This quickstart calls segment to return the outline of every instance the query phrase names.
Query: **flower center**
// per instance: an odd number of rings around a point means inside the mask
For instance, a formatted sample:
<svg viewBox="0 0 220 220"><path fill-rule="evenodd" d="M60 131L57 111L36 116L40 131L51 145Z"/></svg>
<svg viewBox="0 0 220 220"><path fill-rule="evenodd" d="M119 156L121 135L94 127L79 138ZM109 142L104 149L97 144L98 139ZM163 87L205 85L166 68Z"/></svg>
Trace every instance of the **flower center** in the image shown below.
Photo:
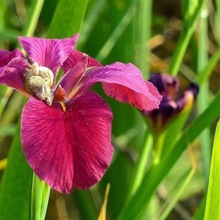
<svg viewBox="0 0 220 220"><path fill-rule="evenodd" d="M43 101L48 105L52 105L52 100L53 102L54 95L51 89L53 82L54 77L52 71L48 68L43 66L39 66L38 63L33 63L33 64L29 66L23 74L24 85L25 91L32 95L36 98Z"/></svg>

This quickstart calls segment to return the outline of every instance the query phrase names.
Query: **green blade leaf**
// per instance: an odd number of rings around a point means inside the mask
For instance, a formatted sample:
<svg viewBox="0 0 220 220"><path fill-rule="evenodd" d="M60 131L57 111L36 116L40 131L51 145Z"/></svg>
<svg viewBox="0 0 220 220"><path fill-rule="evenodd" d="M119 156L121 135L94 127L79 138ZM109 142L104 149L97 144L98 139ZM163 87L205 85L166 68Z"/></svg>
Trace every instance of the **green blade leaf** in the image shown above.
<svg viewBox="0 0 220 220"><path fill-rule="evenodd" d="M29 166L26 161L21 147L20 140L20 130L18 129L15 135L13 140L8 158L8 163L3 175L2 181L0 187L0 219L3 220L19 219L20 220L29 220L29 205L31 189L32 176L32 172Z"/></svg>
<svg viewBox="0 0 220 220"><path fill-rule="evenodd" d="M215 220L220 219L220 189L219 191L220 185L220 159L219 161L220 155L220 121L218 121L215 134L213 148L212 156L210 173L209 180L208 191L206 204L205 215L205 220L209 220L211 219Z"/></svg>
<svg viewBox="0 0 220 220"><path fill-rule="evenodd" d="M206 2L206 0L200 0L197 5L197 7L194 11L193 15L190 16L184 24L182 31L177 43L173 54L168 72L175 76L177 74L183 58L189 42L194 31L196 27L197 22L200 14Z"/></svg>
<svg viewBox="0 0 220 220"><path fill-rule="evenodd" d="M82 22L84 17L85 11L88 1L89 0L73 0L75 1L69 0L60 0L57 5L54 15L48 30L47 35L49 37L53 37L60 38L64 37L71 36L75 33L79 32L80 28Z"/></svg>
<svg viewBox="0 0 220 220"><path fill-rule="evenodd" d="M50 192L50 188L45 182L40 179L34 174L33 173L32 191L32 195L31 200L32 198L31 205L31 219L38 220L44 220L45 218L47 208Z"/></svg>

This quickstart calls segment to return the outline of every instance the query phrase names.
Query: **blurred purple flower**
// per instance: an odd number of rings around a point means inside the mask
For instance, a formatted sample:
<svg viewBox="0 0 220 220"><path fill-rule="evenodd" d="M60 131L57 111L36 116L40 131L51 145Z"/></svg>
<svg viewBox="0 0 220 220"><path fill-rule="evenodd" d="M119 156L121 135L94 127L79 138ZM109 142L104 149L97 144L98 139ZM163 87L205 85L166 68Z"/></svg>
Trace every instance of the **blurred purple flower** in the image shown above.
<svg viewBox="0 0 220 220"><path fill-rule="evenodd" d="M180 94L179 89L179 82L178 78L177 78L165 73L160 73L156 74L152 74L149 80L151 82L152 82L162 96L163 97L159 107L159 109L155 109L151 111L143 111L144 115L148 116L149 121L151 126L152 127L154 132L159 132L163 131L166 126L170 121L172 119L176 116L182 112L187 108L192 105L197 96L199 89L198 85L194 83L190 83L190 84L187 89L184 90L182 94Z"/></svg>
<svg viewBox="0 0 220 220"><path fill-rule="evenodd" d="M19 41L21 45L27 53L28 59L24 57L20 50L15 50L11 52L0 49L0 83L4 84L18 90L30 98L24 107L21 120L21 141L27 161L38 176L49 184L54 189L60 192L70 193L75 187L80 189L84 189L89 187L98 182L104 174L111 161L113 153L113 149L111 143L111 131L112 113L107 103L97 94L89 90L96 83L101 82L104 90L107 95L116 99L121 102L127 102L141 110L147 111L158 108L161 98L157 90L151 83L144 80L139 69L130 63L126 64L118 62L106 66L102 66L99 62L85 54L73 49L77 41L78 35L76 35L71 38L59 39L45 39L26 37L20 37ZM59 80L57 79L57 75L60 68L63 72Z"/></svg>

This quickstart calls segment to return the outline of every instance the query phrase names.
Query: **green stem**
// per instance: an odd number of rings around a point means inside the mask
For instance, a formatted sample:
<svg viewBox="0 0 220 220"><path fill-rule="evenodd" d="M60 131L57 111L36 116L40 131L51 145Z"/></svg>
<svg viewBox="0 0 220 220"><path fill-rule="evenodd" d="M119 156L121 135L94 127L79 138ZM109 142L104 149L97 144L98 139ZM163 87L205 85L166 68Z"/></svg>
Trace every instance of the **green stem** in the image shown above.
<svg viewBox="0 0 220 220"><path fill-rule="evenodd" d="M23 31L23 35L26 36L31 36L33 35L36 28L37 23L39 18L44 1L45 0L39 0L35 1L32 1L32 5L31 5L28 18L29 18L27 25L24 29Z"/></svg>
<svg viewBox="0 0 220 220"><path fill-rule="evenodd" d="M119 38L131 21L134 15L134 11L136 10L137 6L137 0L133 0L133 1L122 19L111 35L103 46L101 50L98 53L96 57L97 60L102 61L105 59L112 49Z"/></svg>
<svg viewBox="0 0 220 220"><path fill-rule="evenodd" d="M139 157L140 156L135 168L134 172L132 188L131 189L131 196L136 191L142 180L144 175L145 175L146 165L147 162L149 158L152 147L153 141L153 137L151 134L147 133L145 140L145 143L141 149L139 153Z"/></svg>
<svg viewBox="0 0 220 220"><path fill-rule="evenodd" d="M179 38L172 57L170 66L168 72L173 75L176 76L181 65L182 60L184 56L189 42L194 31L200 14L206 1L207 0L200 0L198 3L197 9L195 11L193 15L189 21L184 23L183 29Z"/></svg>
<svg viewBox="0 0 220 220"><path fill-rule="evenodd" d="M140 68L142 72L142 73L146 79L149 78L149 62L147 62L148 52L149 54L148 46L148 42L151 34L150 33L151 27L152 7L152 0L143 0L139 2L141 3L140 4L139 8L138 13L140 13L140 20L139 24L140 24L138 32L139 32L140 36Z"/></svg>
<svg viewBox="0 0 220 220"><path fill-rule="evenodd" d="M159 135L155 137L154 144L154 154L153 165L155 165L159 164L161 157L161 156L163 149L164 140L165 136L165 132L164 132Z"/></svg>
<svg viewBox="0 0 220 220"><path fill-rule="evenodd" d="M160 217L160 220L163 220L167 219L168 216L177 202L178 202L179 199L184 192L187 187L192 179L195 173L195 169L193 167L192 169L189 173L180 189L178 191L174 196L170 202L169 202L168 206L165 210Z"/></svg>
<svg viewBox="0 0 220 220"><path fill-rule="evenodd" d="M198 53L197 51L198 63L197 70L200 71L204 68L208 61L208 55L207 51L208 39L207 32L208 34L207 17L207 8L204 8L201 13L200 20L198 28ZM206 185L208 184L208 180L210 165L211 152L210 149L211 142L210 137L210 132L209 128L205 128L202 132L200 136L200 140L202 152L203 163L204 177ZM200 87L200 92L198 98L198 111L201 113L206 109L209 104L209 86L207 81L202 85Z"/></svg>
<svg viewBox="0 0 220 220"><path fill-rule="evenodd" d="M44 220L45 218L47 208L49 199L50 192L50 188L45 182L41 180L34 174L33 173L32 187L31 206L31 220Z"/></svg>

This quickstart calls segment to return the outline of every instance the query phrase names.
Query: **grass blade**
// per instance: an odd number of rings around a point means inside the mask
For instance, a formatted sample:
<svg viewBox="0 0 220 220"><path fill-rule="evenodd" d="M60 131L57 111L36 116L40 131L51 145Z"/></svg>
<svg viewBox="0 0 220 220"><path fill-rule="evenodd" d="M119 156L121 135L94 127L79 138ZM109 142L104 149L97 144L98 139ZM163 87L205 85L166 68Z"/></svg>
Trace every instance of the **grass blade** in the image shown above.
<svg viewBox="0 0 220 220"><path fill-rule="evenodd" d="M205 220L215 220L220 219L220 189L219 191L220 185L220 177L219 172L220 174L220 159L219 161L220 155L220 121L218 121L215 134L213 148L210 173L208 189L206 205L205 214Z"/></svg>
<svg viewBox="0 0 220 220"><path fill-rule="evenodd" d="M44 220L45 218L47 208L50 192L50 188L45 182L41 180L34 174L33 173L32 188L31 207L31 219L34 220Z"/></svg>
<svg viewBox="0 0 220 220"><path fill-rule="evenodd" d="M85 11L87 6L88 0L73 0L75 1L69 0L60 0L57 5L55 12L47 33L47 36L50 37L56 38L69 37L78 32L79 32L82 22L84 18Z"/></svg>
<svg viewBox="0 0 220 220"><path fill-rule="evenodd" d="M197 5L197 7L195 10L195 11L191 17L191 19L186 19L191 21L189 22L185 22L183 28L183 29L176 45L171 61L170 67L168 72L172 74L173 75L177 75L178 71L180 66L187 47L192 35L194 31L200 14L205 4L206 0L200 0Z"/></svg>
<svg viewBox="0 0 220 220"><path fill-rule="evenodd" d="M18 129L13 139L13 140L8 158L8 162L5 170L3 176L0 187L0 220L7 220L14 219L25 220L29 220L29 203L30 199L31 187L32 172L30 168L25 159L20 143L20 130Z"/></svg>

